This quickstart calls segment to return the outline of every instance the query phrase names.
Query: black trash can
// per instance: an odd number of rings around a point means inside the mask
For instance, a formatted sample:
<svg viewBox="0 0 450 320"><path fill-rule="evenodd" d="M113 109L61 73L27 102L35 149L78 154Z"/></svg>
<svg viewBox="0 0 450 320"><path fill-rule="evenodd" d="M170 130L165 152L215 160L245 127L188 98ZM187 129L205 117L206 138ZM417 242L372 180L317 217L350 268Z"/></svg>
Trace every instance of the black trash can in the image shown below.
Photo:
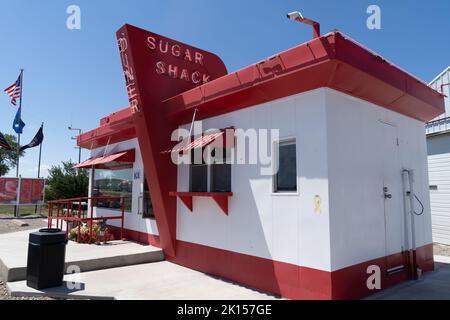
<svg viewBox="0 0 450 320"><path fill-rule="evenodd" d="M58 229L42 229L37 232L30 233L29 238L27 270L27 286L39 290L47 288L62 286L63 281L65 260L66 240L66 233Z"/></svg>

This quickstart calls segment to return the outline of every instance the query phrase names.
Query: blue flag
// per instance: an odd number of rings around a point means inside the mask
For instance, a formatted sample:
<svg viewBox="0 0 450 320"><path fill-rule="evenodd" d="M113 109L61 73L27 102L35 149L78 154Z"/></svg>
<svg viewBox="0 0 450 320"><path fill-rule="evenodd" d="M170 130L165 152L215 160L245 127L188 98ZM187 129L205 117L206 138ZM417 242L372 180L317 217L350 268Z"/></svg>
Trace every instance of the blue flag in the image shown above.
<svg viewBox="0 0 450 320"><path fill-rule="evenodd" d="M15 117L14 119L13 126L14 131L18 134L22 134L23 130L24 126L25 128L25 123L22 121L21 116L21 107L19 107Z"/></svg>

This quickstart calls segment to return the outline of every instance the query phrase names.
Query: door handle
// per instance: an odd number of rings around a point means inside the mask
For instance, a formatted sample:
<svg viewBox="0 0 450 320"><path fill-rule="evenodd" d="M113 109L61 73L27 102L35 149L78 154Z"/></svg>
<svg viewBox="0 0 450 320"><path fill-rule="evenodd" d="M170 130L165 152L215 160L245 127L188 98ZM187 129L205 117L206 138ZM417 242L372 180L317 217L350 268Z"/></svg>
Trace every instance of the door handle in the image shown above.
<svg viewBox="0 0 450 320"><path fill-rule="evenodd" d="M386 199L390 199L392 198L392 194L388 193L389 189L386 187L384 187L383 190L384 194L384 198Z"/></svg>
<svg viewBox="0 0 450 320"><path fill-rule="evenodd" d="M143 215L143 197L142 195L138 197L138 215Z"/></svg>

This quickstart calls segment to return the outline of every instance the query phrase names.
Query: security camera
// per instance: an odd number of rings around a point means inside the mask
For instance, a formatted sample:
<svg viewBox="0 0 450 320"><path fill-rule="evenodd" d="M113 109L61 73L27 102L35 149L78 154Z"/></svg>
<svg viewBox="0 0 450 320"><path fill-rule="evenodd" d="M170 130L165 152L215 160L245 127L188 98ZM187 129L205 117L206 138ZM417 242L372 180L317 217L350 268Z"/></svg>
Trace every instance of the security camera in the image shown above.
<svg viewBox="0 0 450 320"><path fill-rule="evenodd" d="M291 20L303 19L303 18L302 14L298 11L295 11L287 14L287 18Z"/></svg>

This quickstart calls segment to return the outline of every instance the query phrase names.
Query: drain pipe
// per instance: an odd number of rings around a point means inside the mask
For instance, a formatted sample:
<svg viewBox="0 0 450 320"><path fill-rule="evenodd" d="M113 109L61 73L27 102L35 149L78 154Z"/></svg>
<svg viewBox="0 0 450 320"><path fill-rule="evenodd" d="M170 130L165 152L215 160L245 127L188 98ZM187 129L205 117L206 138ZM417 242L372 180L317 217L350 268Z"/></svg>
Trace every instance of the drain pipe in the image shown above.
<svg viewBox="0 0 450 320"><path fill-rule="evenodd" d="M411 263L411 271L413 279L419 279L421 271L417 266L416 250L417 248L416 244L415 225L414 201L414 190L413 186L414 182L414 170L404 170L403 173L407 175L409 190L405 192L409 199L409 204L410 208L409 213L411 224L410 222L411 228L411 247L410 251Z"/></svg>

